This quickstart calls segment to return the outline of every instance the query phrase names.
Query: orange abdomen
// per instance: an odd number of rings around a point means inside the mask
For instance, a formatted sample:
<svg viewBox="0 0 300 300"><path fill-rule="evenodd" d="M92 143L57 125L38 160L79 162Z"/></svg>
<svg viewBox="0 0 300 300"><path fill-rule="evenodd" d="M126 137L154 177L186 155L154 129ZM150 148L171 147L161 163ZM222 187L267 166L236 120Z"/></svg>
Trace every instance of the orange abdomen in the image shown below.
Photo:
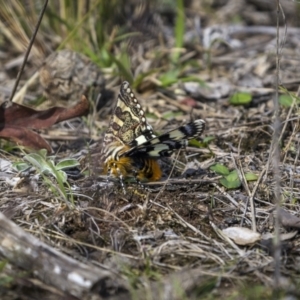
<svg viewBox="0 0 300 300"><path fill-rule="evenodd" d="M129 177L137 177L138 180L143 181L156 181L160 179L162 175L161 169L158 163L155 159L149 158L138 158L122 157L118 160L110 159L104 164L104 168L103 173L118 177L128 178Z"/></svg>
<svg viewBox="0 0 300 300"><path fill-rule="evenodd" d="M157 161L157 160L149 158L145 159L144 160L144 165L142 169L138 172L138 176L137 176L140 181L145 181L143 180L152 181L158 181L162 176L162 172L160 166Z"/></svg>

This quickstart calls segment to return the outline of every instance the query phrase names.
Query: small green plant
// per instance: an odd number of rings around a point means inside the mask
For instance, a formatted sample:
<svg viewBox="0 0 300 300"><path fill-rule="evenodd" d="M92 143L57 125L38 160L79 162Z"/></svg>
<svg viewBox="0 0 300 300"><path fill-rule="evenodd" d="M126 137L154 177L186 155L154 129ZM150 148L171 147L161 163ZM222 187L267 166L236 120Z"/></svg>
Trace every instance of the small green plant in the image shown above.
<svg viewBox="0 0 300 300"><path fill-rule="evenodd" d="M41 57L48 53L47 49L59 50L68 48L86 55L96 64L102 69L107 68L108 72L117 73L125 79L131 82L132 76L129 65L129 56L124 46L118 49L119 41L126 41L129 37L138 33L125 33L123 26L117 26L116 19L123 13L118 0L94 0L87 3L83 1L75 1L63 0L61 1L49 1L35 42L32 49L32 54ZM3 24L4 31L4 35L14 47L14 48L23 53L28 45L32 32L32 24L36 22L41 9L41 5L35 1L30 1L25 4L21 1L9 1L0 0L1 9L0 14Z"/></svg>
<svg viewBox="0 0 300 300"><path fill-rule="evenodd" d="M231 96L230 101L229 99L230 104L235 105L245 105L249 104L252 100L252 95L250 93L246 92L238 92L236 93L235 93Z"/></svg>
<svg viewBox="0 0 300 300"><path fill-rule="evenodd" d="M56 164L55 164L53 156L47 156L47 152L44 148L35 153L29 153L24 156L24 161L18 162L13 165L15 169L21 172L26 170L31 167L35 168L38 173L43 176L44 179L54 193L57 192L57 188L56 188L48 177L49 175L55 178L59 186L59 190L58 190L65 200L68 199L64 184L70 188L67 181L67 175L64 170L78 166L79 162L75 159L71 158L68 158L61 160ZM73 203L73 198L71 194L72 201Z"/></svg>
<svg viewBox="0 0 300 300"><path fill-rule="evenodd" d="M240 187L241 186L241 182L239 178L238 174L236 170L230 171L229 170L226 166L218 163L210 167L210 169L223 177L220 179L220 183L225 187L228 189L235 189ZM244 174L247 181L254 181L258 178L256 174L249 172Z"/></svg>
<svg viewBox="0 0 300 300"><path fill-rule="evenodd" d="M290 107L295 103L299 105L300 103L300 98L298 97L293 93L288 93L290 94L283 94L279 96L279 103L283 106L288 108Z"/></svg>
<svg viewBox="0 0 300 300"><path fill-rule="evenodd" d="M213 136L208 136L206 137L202 140L193 139L189 140L188 145L189 143L189 146L200 148L210 148L207 146L211 143L210 142L214 140L216 138Z"/></svg>
<svg viewBox="0 0 300 300"><path fill-rule="evenodd" d="M200 68L199 64L196 60L190 59L184 62L181 58L181 54L185 52L184 45L185 21L185 15L184 0L176 0L176 12L174 34L175 40L175 44L173 49L168 58L169 62L168 70L164 68L165 72L161 72L159 76L157 76L161 87L167 87L179 81L186 82L197 82L201 85L206 84L199 77L195 76L188 75L190 67L196 68Z"/></svg>
<svg viewBox="0 0 300 300"><path fill-rule="evenodd" d="M183 0L177 0L176 2L176 6L177 12L176 11L175 31L175 45L176 49L179 49L183 47L184 38L185 24L184 4ZM176 51L172 53L172 63L177 64L179 59L180 51Z"/></svg>
<svg viewBox="0 0 300 300"><path fill-rule="evenodd" d="M294 93L289 91L285 88L284 87L280 87L280 92L282 93L279 97L279 103L284 107L288 108L295 104L299 105L300 103L300 97L298 96Z"/></svg>
<svg viewBox="0 0 300 300"><path fill-rule="evenodd" d="M53 156L47 156L47 152L44 148L35 153L25 154L24 158L25 161L19 162L14 164L14 167L19 171L23 171L31 167L35 167L37 171L41 174L47 175L51 175L57 180L61 180L64 184L67 180L67 174L62 170L75 167L79 165L79 163L76 159L68 158L62 160L55 164Z"/></svg>

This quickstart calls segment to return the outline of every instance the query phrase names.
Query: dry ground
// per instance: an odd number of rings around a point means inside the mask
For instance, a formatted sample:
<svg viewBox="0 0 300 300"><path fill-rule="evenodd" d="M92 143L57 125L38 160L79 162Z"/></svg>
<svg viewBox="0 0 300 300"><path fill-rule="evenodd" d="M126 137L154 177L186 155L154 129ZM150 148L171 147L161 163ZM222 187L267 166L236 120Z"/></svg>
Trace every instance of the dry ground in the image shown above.
<svg viewBox="0 0 300 300"><path fill-rule="evenodd" d="M139 86L136 94L147 114L149 122L158 134L196 118L202 118L207 122L201 143L190 145L169 159L161 161L164 177L160 182L141 185L133 181L125 182L124 189L117 180L108 181L100 172L99 157L103 136L112 112L121 81L110 75L104 79L108 96L103 99L99 109L92 109L88 117L63 122L39 133L48 140L55 151L56 162L65 157L74 157L80 161L80 175L69 175L66 202L62 195L50 189L43 177L36 178L34 169L26 174L2 170L0 186L0 211L24 230L50 246L84 264L111 271L114 276L105 280L101 287L79 297L51 286L40 276L35 276L30 268L24 270L5 258L1 258L0 287L1 299L127 299L240 299L268 299L273 296L275 263L272 239L275 235L276 219L275 210L277 186L280 182L281 214L279 232L281 239L280 274L279 278L280 288L274 298L295 299L300 298L299 289L299 205L298 201L299 189L299 121L297 100L289 107L279 106L279 155L272 151L274 136L274 101L276 77L276 28L273 23L261 27L245 25L238 27L227 24L214 30L219 34L213 46L206 48L203 41L195 45L187 35L186 50L180 61L187 66L182 77L193 76L204 83L194 83L179 79L169 87L158 87L156 73L145 78ZM300 56L300 30L295 23L280 31L280 41L284 44L280 49L280 86L295 94L299 92ZM229 241L220 230L234 226L258 230L261 235L259 241L242 246ZM133 66L145 72L167 63L165 57L158 58L149 50L132 56ZM216 162L225 166L231 171L237 169L242 186L226 190L219 180L223 177L210 169ZM252 96L252 101L246 105L233 106L228 99L238 91L248 91ZM12 152L2 151L1 158L7 161L22 161L23 154L15 148ZM246 181L244 173L257 174L257 180ZM167 45L157 44L155 50L163 52L169 49ZM1 66L13 59L6 53ZM3 69L1 74L9 81L9 71ZM215 28L207 21L208 35ZM52 183L60 190L55 180L50 177ZM193 59L198 65L187 64ZM18 178L19 182L12 182L12 178ZM254 216L252 204L256 207Z"/></svg>

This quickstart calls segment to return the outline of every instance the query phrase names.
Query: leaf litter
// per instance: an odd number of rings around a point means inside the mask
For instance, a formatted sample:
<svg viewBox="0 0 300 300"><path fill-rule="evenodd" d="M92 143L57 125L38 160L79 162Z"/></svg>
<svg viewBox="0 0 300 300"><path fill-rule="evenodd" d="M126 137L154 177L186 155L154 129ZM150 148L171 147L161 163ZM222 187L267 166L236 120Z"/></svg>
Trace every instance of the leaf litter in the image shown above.
<svg viewBox="0 0 300 300"><path fill-rule="evenodd" d="M6 121L1 137L12 137L25 147L32 140L38 148L46 148L37 141L48 139L49 149L54 149L56 164L63 159L71 157L80 161L82 176L77 179L68 178L68 195L72 193L74 202L69 204L62 200L59 186L53 178L49 177L53 190L33 169L20 171L1 165L1 189L0 211L21 227L57 249L78 260L113 270L131 284L138 295L156 295L169 288L168 299L178 299L175 282L182 282L182 294L195 299L199 296L197 288L204 287L217 298L223 294L226 285L238 289L240 282L271 288L274 269L272 241L274 234L274 183L272 169L268 159L271 150L275 59L274 34L267 25L250 34L249 26L234 28L223 26L225 34L220 31L222 42L218 44L216 40L200 45L209 49L211 57L189 45L190 34L186 34L187 43L186 50L197 60L200 67L196 73L193 66L187 66L186 74L195 76L204 81L204 87L199 83L184 81L177 78L168 84L159 87L160 69L146 76L139 87L137 96L145 109L153 115L147 119L157 132L163 132L187 121L192 117L205 119L207 126L203 138L214 136L204 147L191 146L170 159L161 162L164 173L164 180L160 182L139 184L132 182L125 183L126 195L117 180L107 181L106 177L101 175L99 156L104 132L114 106L120 83L112 76L105 76L105 86L114 96L102 102L100 111L91 109L87 119L68 119L83 114L87 109L82 109L78 114L56 107L50 109L49 117L43 118L44 113L17 106L7 109L20 109L23 118L14 118L15 111ZM298 108L296 102L286 107L281 107L280 118L282 123L281 142L281 162L282 208L280 213L283 260L281 266L283 277L289 282L298 278L298 266L293 262L299 259L299 236L295 229L299 228L299 198L298 141L297 137L298 119ZM296 94L299 84L299 64L291 60L298 57L299 28L290 28L282 55L281 83ZM164 61L159 58L148 59L152 51L145 46L143 55L139 55L139 63L145 74ZM3 146L0 159L4 161L22 161L25 157L19 152L8 153ZM228 240L221 234L233 228L243 241ZM229 101L237 92L252 96L240 101L235 106ZM221 179L226 179L225 174L240 184L231 189L223 185ZM107 282L109 298L120 295L112 283ZM253 230L253 214L250 208L251 198L255 204L256 234ZM138 68L137 54L133 54L132 69ZM4 180L5 176L19 180L12 185ZM104 77L100 76L100 89L104 94ZM248 237L248 233L263 237L259 241ZM165 45L157 44L158 49L163 52L168 50ZM257 180L249 181L245 174L252 174ZM206 36L214 27L207 25ZM218 165L223 172L213 169L212 165ZM78 91L82 88L74 88L79 102ZM122 293L132 295L129 288ZM296 288L289 292L298 296ZM214 94L205 87L213 88ZM180 101L190 98L194 101L190 101Z"/></svg>

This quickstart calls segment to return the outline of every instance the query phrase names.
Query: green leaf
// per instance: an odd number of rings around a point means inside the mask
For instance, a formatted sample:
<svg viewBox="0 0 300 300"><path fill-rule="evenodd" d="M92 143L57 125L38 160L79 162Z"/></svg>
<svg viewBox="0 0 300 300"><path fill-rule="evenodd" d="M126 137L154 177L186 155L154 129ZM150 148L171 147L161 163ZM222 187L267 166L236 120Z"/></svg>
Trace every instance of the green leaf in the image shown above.
<svg viewBox="0 0 300 300"><path fill-rule="evenodd" d="M46 149L42 149L37 152L41 155L39 156L43 157L45 160L47 157L47 150Z"/></svg>
<svg viewBox="0 0 300 300"><path fill-rule="evenodd" d="M235 189L240 187L241 186L241 182L239 180L233 181L229 181L225 178L221 178L220 181L221 184L228 189Z"/></svg>
<svg viewBox="0 0 300 300"><path fill-rule="evenodd" d="M178 81L179 71L177 70L171 70L167 72L162 74L159 78L160 81L162 86L165 87L170 85Z"/></svg>
<svg viewBox="0 0 300 300"><path fill-rule="evenodd" d="M230 104L237 105L245 105L250 103L252 99L252 95L250 93L244 92L239 92L234 94L233 94L229 100Z"/></svg>
<svg viewBox="0 0 300 300"><path fill-rule="evenodd" d="M185 18L184 5L184 1L182 0L178 0L176 1L176 5L177 13L176 11L175 30L175 45L177 49L182 48L183 46L185 27ZM180 51L174 51L172 54L172 59L173 63L177 63L180 55Z"/></svg>
<svg viewBox="0 0 300 300"><path fill-rule="evenodd" d="M191 146L195 147L200 148L205 146L203 142L199 141L196 139L192 139L188 141L188 145Z"/></svg>
<svg viewBox="0 0 300 300"><path fill-rule="evenodd" d="M86 45L82 45L82 48L84 48L80 51L91 59L90 60L102 68L107 68L112 67L113 62L110 57L109 52L106 48L107 47L103 46L99 49L99 53L95 53L95 51L88 46Z"/></svg>
<svg viewBox="0 0 300 300"><path fill-rule="evenodd" d="M144 73L140 73L140 74L136 76L135 80L132 85L132 88L137 89L137 88L143 81L146 77L150 75L158 72L158 69L154 69L154 68Z"/></svg>
<svg viewBox="0 0 300 300"><path fill-rule="evenodd" d="M15 169L19 172L22 172L28 169L29 167L30 169L30 165L24 162L14 162L16 163L12 163L14 164L12 165L14 169Z"/></svg>
<svg viewBox="0 0 300 300"><path fill-rule="evenodd" d="M286 107L290 107L293 103L293 98L289 95L280 95L279 98L279 102L282 106Z"/></svg>
<svg viewBox="0 0 300 300"><path fill-rule="evenodd" d="M120 58L116 58L114 55L108 54L110 55L110 59L116 64L119 70L119 72L124 78L125 79L131 83L133 82L133 76L131 73L129 65L129 58L128 56L124 51L123 56L122 54Z"/></svg>
<svg viewBox="0 0 300 300"><path fill-rule="evenodd" d="M203 139L203 143L208 144L215 139L215 136L208 136Z"/></svg>
<svg viewBox="0 0 300 300"><path fill-rule="evenodd" d="M58 170L57 172L54 161L50 160L48 160L47 163L47 168L48 174L51 174L54 178L59 179L57 178L57 174Z"/></svg>
<svg viewBox="0 0 300 300"><path fill-rule="evenodd" d="M250 173L245 173L245 177L247 181L255 181L259 178L258 177L256 174L249 172Z"/></svg>
<svg viewBox="0 0 300 300"><path fill-rule="evenodd" d="M31 153L24 156L25 161L26 160L30 163L42 173L51 170L48 165L45 159L38 153Z"/></svg>
<svg viewBox="0 0 300 300"><path fill-rule="evenodd" d="M171 111L167 112L162 115L163 119L167 119L167 120L176 118L178 116L182 116L183 114L183 112L181 111L172 111L170 112Z"/></svg>
<svg viewBox="0 0 300 300"><path fill-rule="evenodd" d="M220 183L228 189L235 189L241 186L241 181L239 179L238 174L236 170L232 170L226 177L220 179Z"/></svg>
<svg viewBox="0 0 300 300"><path fill-rule="evenodd" d="M215 172L219 175L221 175L225 176L229 174L229 171L227 167L221 164L218 164L218 163L210 167L210 171L211 170Z"/></svg>
<svg viewBox="0 0 300 300"><path fill-rule="evenodd" d="M236 170L234 170L230 172L226 177L227 180L230 181L236 181L238 178L239 180L238 173Z"/></svg>
<svg viewBox="0 0 300 300"><path fill-rule="evenodd" d="M64 171L60 170L58 170L55 175L56 175L55 178L59 181L57 182L62 181L60 182L65 183L67 180L67 175Z"/></svg>
<svg viewBox="0 0 300 300"><path fill-rule="evenodd" d="M68 168L72 168L80 165L80 163L75 159L71 158L67 158L65 159L64 159L58 162L55 168L57 169L55 170L60 170Z"/></svg>
<svg viewBox="0 0 300 300"><path fill-rule="evenodd" d="M31 153L27 155L24 156L25 161L26 160L37 169L40 173L48 175L52 175L58 182L65 183L67 179L67 177L66 173L62 171L62 169L77 166L80 164L77 160L68 158L63 160L56 167L53 160L51 160L51 157L46 158L46 152L41 150L37 153Z"/></svg>

